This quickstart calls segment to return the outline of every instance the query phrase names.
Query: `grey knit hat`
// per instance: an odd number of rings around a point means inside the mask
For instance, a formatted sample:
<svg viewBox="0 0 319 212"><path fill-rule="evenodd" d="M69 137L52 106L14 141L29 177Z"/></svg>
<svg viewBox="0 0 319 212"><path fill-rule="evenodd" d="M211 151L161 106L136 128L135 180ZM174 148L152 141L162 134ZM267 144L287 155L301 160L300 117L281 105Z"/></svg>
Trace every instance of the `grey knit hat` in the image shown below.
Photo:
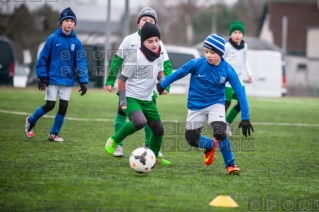
<svg viewBox="0 0 319 212"><path fill-rule="evenodd" d="M137 19L137 24L139 23L140 19L144 16L149 16L153 18L154 18L155 22L155 24L156 24L158 20L157 18L157 14L154 9L153 9L150 7L144 7L139 13Z"/></svg>

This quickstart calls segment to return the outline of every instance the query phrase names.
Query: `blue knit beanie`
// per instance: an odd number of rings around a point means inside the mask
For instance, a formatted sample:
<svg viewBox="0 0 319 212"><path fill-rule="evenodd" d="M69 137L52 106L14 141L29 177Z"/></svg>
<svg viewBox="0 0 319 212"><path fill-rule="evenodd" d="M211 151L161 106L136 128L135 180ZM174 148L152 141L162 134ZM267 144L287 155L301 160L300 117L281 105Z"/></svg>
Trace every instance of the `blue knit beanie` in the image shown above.
<svg viewBox="0 0 319 212"><path fill-rule="evenodd" d="M219 55L221 58L224 54L225 50L225 41L223 37L221 35L217 34L210 34L205 40L203 46L213 51Z"/></svg>
<svg viewBox="0 0 319 212"><path fill-rule="evenodd" d="M59 24L61 25L61 24L64 19L73 19L75 22L75 26L77 21L76 16L75 14L70 7L69 7L65 9L61 12L59 20Z"/></svg>

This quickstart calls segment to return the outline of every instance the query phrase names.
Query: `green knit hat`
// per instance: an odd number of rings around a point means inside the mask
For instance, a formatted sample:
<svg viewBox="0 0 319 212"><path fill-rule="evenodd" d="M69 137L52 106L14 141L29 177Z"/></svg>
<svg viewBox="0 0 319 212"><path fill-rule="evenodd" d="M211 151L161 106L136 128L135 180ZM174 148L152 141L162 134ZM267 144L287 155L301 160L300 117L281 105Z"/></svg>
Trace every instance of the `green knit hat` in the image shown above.
<svg viewBox="0 0 319 212"><path fill-rule="evenodd" d="M245 35L245 31L244 24L242 22L238 21L235 21L230 25L229 30L229 35L231 35L233 31L234 32L236 30L238 30L242 32L243 34L244 35Z"/></svg>

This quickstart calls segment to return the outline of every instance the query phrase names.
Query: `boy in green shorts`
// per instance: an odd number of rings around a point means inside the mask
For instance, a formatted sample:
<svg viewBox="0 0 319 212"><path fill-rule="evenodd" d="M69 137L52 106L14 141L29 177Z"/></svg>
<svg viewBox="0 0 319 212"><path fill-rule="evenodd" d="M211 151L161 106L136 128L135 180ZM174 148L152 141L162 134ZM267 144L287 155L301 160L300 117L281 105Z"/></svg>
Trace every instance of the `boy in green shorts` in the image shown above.
<svg viewBox="0 0 319 212"><path fill-rule="evenodd" d="M156 25L148 22L146 22L141 29L141 46L136 53L136 60L131 62L129 58L124 61L121 74L118 79L118 86L120 101L120 107L129 118L130 121L125 123L118 131L109 138L107 140L105 147L106 152L112 155L114 152L119 142L123 140L128 136L143 128L148 125L152 132L149 147L154 153L157 159L156 162L159 164L170 164L170 162L160 157L158 157L164 133L164 128L161 122L160 115L155 104L152 100L153 90L157 80L160 82L164 79L164 56L161 52L160 39L161 35Z"/></svg>
<svg viewBox="0 0 319 212"><path fill-rule="evenodd" d="M153 9L149 7L144 7L139 13L137 18L137 22L139 29L138 31L132 34L127 36L122 42L117 53L113 57L108 76L105 83L107 90L111 92L118 75L120 69L121 69L123 62L128 56L135 57L134 55L141 45L141 34L140 30L145 23L148 22L155 24L158 22L157 13ZM164 57L164 72L165 78L172 73L172 66L165 48L164 44L160 40L161 51ZM126 122L127 116L119 106L117 114L115 118L114 128L116 133ZM113 156L120 157L124 155L123 150L123 144L120 140ZM149 140L152 132L150 128L146 125L144 129L145 133L145 146L148 147L149 145ZM156 105L156 102L157 95L154 90L152 99ZM168 93L170 87L167 87L164 93ZM163 156L161 152L159 152L159 156Z"/></svg>

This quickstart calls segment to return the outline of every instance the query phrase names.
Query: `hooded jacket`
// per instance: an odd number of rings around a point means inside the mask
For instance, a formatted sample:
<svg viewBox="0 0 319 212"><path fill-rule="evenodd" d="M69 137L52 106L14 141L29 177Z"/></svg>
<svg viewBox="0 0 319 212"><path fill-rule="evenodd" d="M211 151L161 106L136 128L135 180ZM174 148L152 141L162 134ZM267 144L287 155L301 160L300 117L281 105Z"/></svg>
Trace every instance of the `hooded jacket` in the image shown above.
<svg viewBox="0 0 319 212"><path fill-rule="evenodd" d="M36 64L36 72L38 78L48 78L48 85L53 85L74 86L74 82L75 74L77 74L79 83L88 84L88 71L85 51L84 51L81 43L77 37L73 30L69 35L63 34L62 28L58 28L53 34L49 36L41 52L38 60Z"/></svg>

